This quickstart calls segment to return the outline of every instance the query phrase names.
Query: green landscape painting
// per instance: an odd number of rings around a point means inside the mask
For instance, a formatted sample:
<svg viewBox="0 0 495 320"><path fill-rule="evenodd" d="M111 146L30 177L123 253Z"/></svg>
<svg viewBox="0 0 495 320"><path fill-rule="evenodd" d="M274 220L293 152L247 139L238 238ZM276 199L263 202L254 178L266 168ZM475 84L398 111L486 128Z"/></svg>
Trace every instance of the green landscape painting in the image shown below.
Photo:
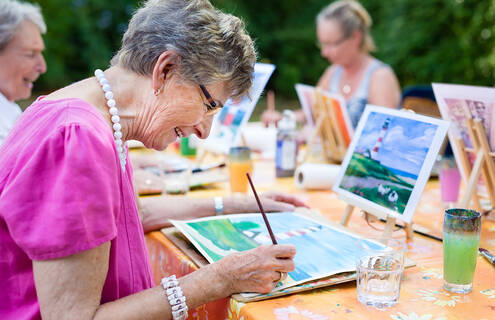
<svg viewBox="0 0 495 320"><path fill-rule="evenodd" d="M339 187L383 207L390 209L398 213L403 214L412 193L437 129L437 125L416 120L382 113L370 112L347 166Z"/></svg>

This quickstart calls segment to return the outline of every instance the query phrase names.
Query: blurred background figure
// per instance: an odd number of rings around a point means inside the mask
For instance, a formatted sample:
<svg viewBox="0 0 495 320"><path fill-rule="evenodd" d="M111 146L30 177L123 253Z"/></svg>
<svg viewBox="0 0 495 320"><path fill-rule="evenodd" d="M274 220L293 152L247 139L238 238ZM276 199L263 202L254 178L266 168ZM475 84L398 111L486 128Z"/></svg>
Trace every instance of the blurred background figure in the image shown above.
<svg viewBox="0 0 495 320"><path fill-rule="evenodd" d="M392 69L387 65L373 57L370 53L376 48L370 33L372 22L371 17L361 4L353 0L343 0L334 2L323 9L316 18L318 43L322 56L328 60L331 64L320 78L317 85L321 89L340 94L345 98L349 115L354 128L357 124L367 103L394 108L399 106L401 95L398 81ZM266 124L275 123L282 118L280 112L266 110L262 116L262 121ZM297 118L299 122L306 122L302 110L297 110Z"/></svg>
<svg viewBox="0 0 495 320"><path fill-rule="evenodd" d="M46 32L46 26L39 7L32 4L11 0L1 0L0 5L0 117L0 145L2 144L17 119L21 115L21 110L15 101L29 98L33 87L33 83L40 75L46 71L46 64L42 54L44 44L41 35Z"/></svg>

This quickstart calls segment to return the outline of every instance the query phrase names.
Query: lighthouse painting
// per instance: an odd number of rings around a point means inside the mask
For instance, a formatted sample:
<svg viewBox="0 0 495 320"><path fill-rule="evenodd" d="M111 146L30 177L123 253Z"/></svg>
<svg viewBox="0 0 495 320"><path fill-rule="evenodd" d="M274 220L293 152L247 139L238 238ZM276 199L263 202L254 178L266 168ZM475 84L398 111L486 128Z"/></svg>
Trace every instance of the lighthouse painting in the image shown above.
<svg viewBox="0 0 495 320"><path fill-rule="evenodd" d="M383 248L383 244L364 239L363 237L345 230L314 220L306 215L292 212L267 214L272 229L279 244L291 244L297 247L297 253L294 258L295 270L288 273L288 277L277 285L276 291L309 281L326 277L346 272L355 271L356 261L360 254L357 244L358 241L363 241L373 248ZM170 220L182 233L201 253L210 263L217 261L230 254L251 249L263 245L267 245L272 243L265 224L260 213L245 213L202 218L185 221L177 220Z"/></svg>
<svg viewBox="0 0 495 320"><path fill-rule="evenodd" d="M432 167L445 136L448 125L445 121L408 112L373 106L368 106L359 122L355 135L343 162L340 174L334 186L334 190L346 199L361 208L371 213L386 214L398 217L409 222L428 178Z"/></svg>

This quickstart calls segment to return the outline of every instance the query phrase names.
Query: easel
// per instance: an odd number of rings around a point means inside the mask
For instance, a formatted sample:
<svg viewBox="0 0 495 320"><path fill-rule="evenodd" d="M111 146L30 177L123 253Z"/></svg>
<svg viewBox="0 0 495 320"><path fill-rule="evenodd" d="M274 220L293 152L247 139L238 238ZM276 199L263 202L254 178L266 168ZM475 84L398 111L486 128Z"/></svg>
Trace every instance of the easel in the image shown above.
<svg viewBox="0 0 495 320"><path fill-rule="evenodd" d="M396 218L388 215L384 215L385 223L385 227L382 236L383 239L389 239L391 236L395 226L396 226ZM348 225L350 219L355 207L354 205L348 204L346 207L344 214L340 222L341 225L346 226ZM413 222L409 223L404 223L404 229L406 233L406 239L410 241L413 237ZM365 213L369 216L371 214Z"/></svg>
<svg viewBox="0 0 495 320"><path fill-rule="evenodd" d="M466 191L460 203L460 207L466 208L470 205L471 199L474 203L474 208L479 211L482 211L479 194L476 191L476 186L481 173L485 183L491 206L495 208L495 164L493 160L495 153L491 152L484 127L480 119L474 119L471 115L468 108L465 108L467 118L466 123L473 148L467 148L463 143L462 138L458 138L455 142L460 152L460 160L466 177L469 177L467 182ZM469 154L474 154L476 158L472 168L469 159Z"/></svg>
<svg viewBox="0 0 495 320"><path fill-rule="evenodd" d="M320 138L325 159L330 162L342 162L348 146L343 136L337 120L337 117L335 113L332 99L325 96L323 92L320 88L315 88L315 102L313 108L313 113L316 120L316 124L313 132L311 135L307 145L307 152L304 158L303 162L307 162L308 159L314 147L317 135Z"/></svg>

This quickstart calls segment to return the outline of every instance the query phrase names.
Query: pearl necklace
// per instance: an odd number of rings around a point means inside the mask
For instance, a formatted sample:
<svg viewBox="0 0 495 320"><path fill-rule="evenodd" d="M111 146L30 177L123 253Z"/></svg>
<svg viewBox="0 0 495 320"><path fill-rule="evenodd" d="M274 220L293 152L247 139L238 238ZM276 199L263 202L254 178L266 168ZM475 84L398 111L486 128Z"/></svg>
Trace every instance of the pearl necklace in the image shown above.
<svg viewBox="0 0 495 320"><path fill-rule="evenodd" d="M351 92L351 86L348 84L344 84L342 88L342 92L347 95Z"/></svg>
<svg viewBox="0 0 495 320"><path fill-rule="evenodd" d="M113 125L114 136L115 142L119 156L121 167L124 172L125 170L127 154L127 143L122 141L122 135L121 128L120 119L114 98L114 95L109 84L109 83L101 69L97 69L94 73L101 87L104 92L105 97L107 101L106 104L109 109L109 111Z"/></svg>

